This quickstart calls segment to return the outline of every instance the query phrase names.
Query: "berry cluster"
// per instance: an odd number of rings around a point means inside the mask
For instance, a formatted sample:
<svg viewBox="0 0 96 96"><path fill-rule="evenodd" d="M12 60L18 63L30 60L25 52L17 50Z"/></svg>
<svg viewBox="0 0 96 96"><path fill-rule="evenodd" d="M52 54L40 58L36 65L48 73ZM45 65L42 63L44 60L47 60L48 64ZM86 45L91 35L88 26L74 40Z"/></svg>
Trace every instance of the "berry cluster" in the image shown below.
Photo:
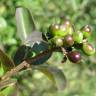
<svg viewBox="0 0 96 96"><path fill-rule="evenodd" d="M92 31L90 26L88 25L84 26L79 30L77 31L73 28L75 27L71 24L70 20L63 20L59 23L61 24L53 24L49 26L48 31L45 35L43 33L43 39L50 43L52 46L59 47L63 47L65 49L65 53L67 54L65 54L71 62L76 63L80 61L81 60L81 56L80 52L75 49L79 49L77 48L82 49L85 54L89 56L94 54L95 52L95 48L88 42L88 38L90 37L92 32L90 31Z"/></svg>

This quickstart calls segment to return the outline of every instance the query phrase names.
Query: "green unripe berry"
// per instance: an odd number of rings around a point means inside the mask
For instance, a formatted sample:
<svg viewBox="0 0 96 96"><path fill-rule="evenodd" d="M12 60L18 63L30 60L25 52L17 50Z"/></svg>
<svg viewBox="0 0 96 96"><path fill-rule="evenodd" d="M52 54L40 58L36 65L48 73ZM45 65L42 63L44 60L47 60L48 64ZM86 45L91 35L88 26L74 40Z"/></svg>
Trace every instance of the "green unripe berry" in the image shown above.
<svg viewBox="0 0 96 96"><path fill-rule="evenodd" d="M82 34L83 33L84 38L86 38L90 37L90 36L92 32L90 31L92 31L90 26L89 25L85 25L87 26L83 26L81 29Z"/></svg>
<svg viewBox="0 0 96 96"><path fill-rule="evenodd" d="M83 47L83 51L86 55L90 55L89 56L94 54L95 52L95 48L90 44L86 42L87 43L83 43L82 49Z"/></svg>
<svg viewBox="0 0 96 96"><path fill-rule="evenodd" d="M83 33L79 31L73 33L73 38L76 44L77 43L82 43L83 41Z"/></svg>
<svg viewBox="0 0 96 96"><path fill-rule="evenodd" d="M54 44L58 47L62 47L63 45L63 39L59 37L57 37L52 40L54 40Z"/></svg>
<svg viewBox="0 0 96 96"><path fill-rule="evenodd" d="M70 21L71 20L65 19L67 20L62 20L61 23L61 28L68 34L73 34L74 30L74 28Z"/></svg>
<svg viewBox="0 0 96 96"><path fill-rule="evenodd" d="M68 29L67 31L66 26L62 25L60 25L61 36L63 36L63 37L67 35L68 33Z"/></svg>
<svg viewBox="0 0 96 96"><path fill-rule="evenodd" d="M53 36L53 38L49 40L49 43L53 46L62 47L63 45L63 38L55 36L54 38Z"/></svg>
<svg viewBox="0 0 96 96"><path fill-rule="evenodd" d="M49 30L48 30L51 35L54 36L56 35L54 34L57 34L59 30L59 25L57 24L53 24L49 26Z"/></svg>
<svg viewBox="0 0 96 96"><path fill-rule="evenodd" d="M64 45L68 47L72 46L74 43L73 36L69 34L65 36L64 39Z"/></svg>
<svg viewBox="0 0 96 96"><path fill-rule="evenodd" d="M69 19L64 19L64 17L61 21L61 25L62 24L69 26L71 25L71 23Z"/></svg>
<svg viewBox="0 0 96 96"><path fill-rule="evenodd" d="M58 36L61 37L66 35L68 33L64 32L63 28L61 28L58 24L54 24L50 26L49 29L50 33L54 38L54 36Z"/></svg>

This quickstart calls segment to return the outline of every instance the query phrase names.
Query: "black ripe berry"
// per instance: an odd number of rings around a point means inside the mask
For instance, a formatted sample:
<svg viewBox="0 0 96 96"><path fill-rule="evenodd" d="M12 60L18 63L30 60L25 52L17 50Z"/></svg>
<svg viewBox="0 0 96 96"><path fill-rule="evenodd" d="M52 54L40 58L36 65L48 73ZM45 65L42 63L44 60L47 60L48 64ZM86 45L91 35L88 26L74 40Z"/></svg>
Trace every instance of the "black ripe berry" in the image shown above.
<svg viewBox="0 0 96 96"><path fill-rule="evenodd" d="M72 51L67 54L69 60L74 63L78 63L81 59L81 54L77 51Z"/></svg>

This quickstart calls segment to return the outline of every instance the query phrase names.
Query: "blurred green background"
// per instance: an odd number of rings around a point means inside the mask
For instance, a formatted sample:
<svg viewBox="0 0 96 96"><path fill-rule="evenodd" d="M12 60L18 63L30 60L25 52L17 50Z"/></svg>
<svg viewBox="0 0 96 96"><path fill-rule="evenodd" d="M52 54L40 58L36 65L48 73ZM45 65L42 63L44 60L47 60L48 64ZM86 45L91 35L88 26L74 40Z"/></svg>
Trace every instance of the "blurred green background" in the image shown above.
<svg viewBox="0 0 96 96"><path fill-rule="evenodd" d="M21 6L23 6L29 9L32 13L35 20L36 26L40 31L45 32L48 26L53 22L58 22L59 18L60 17L64 16L70 18L73 23L77 29L79 29L83 26L87 24L90 24L92 27L92 31L93 31L92 35L89 40L95 47L96 49L96 0L0 0L0 47L11 57L13 57L16 50L20 45L20 41L17 34L16 24L15 17L15 13L16 7ZM60 61L62 58L61 54L57 53L55 53L52 57L47 63L52 64L55 66L57 66L63 69L68 82L67 86L64 91L60 92L57 92L50 81L49 82L48 78L41 73L37 71L35 72L28 72L20 73L20 76L16 76L18 77L18 88L15 88L14 86L6 88L1 92L5 94L5 96L96 96L96 53L95 55L91 57L83 56L83 59L81 64L73 64L69 62L63 63L62 65ZM0 95L0 96L4 96L2 95Z"/></svg>

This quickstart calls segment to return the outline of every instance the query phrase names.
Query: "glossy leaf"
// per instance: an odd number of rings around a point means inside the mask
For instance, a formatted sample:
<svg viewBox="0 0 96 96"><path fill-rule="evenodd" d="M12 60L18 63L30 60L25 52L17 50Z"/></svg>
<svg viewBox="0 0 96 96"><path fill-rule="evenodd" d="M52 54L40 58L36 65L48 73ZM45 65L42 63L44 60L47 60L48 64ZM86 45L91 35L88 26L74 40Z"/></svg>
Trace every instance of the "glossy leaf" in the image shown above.
<svg viewBox="0 0 96 96"><path fill-rule="evenodd" d="M31 47L31 51L35 53L36 55L48 49L49 49L49 43L42 40L42 33L37 31L34 32L30 34L32 35L29 35L29 36L26 40L25 44L30 47ZM36 61L32 62L32 64L37 65L45 63L51 56L53 54L49 52L47 55L37 59Z"/></svg>
<svg viewBox="0 0 96 96"><path fill-rule="evenodd" d="M25 59L30 57L31 56L32 57L33 56L32 53L36 53L34 54L36 55L48 49L49 49L49 44L46 42L42 40L42 33L37 31L35 31L29 35L26 39L24 43L25 44L20 47L19 46L19 50L18 48L14 57L14 60L15 64L19 64L20 63ZM42 64L47 61L50 57L52 53L48 52L50 53L45 56L40 58L33 62L32 63L32 64L37 65Z"/></svg>
<svg viewBox="0 0 96 96"><path fill-rule="evenodd" d="M38 31L34 31L34 32L30 34L27 38L24 43L24 45L31 47L33 52L35 52L37 54L42 52L43 51L44 51L49 48L49 46L48 42L44 41L42 38L42 33Z"/></svg>
<svg viewBox="0 0 96 96"><path fill-rule="evenodd" d="M20 64L25 58L27 58L29 52L31 48L32 47L24 46L26 45L21 45L17 50L13 58L13 60L16 65Z"/></svg>
<svg viewBox="0 0 96 96"><path fill-rule="evenodd" d="M28 47L31 47L31 51L35 53L36 55L45 50L48 49L49 46L48 45L46 41L45 43L42 39L42 33L38 31L35 31L36 28L35 27L34 21L29 11L27 10L29 9L23 8L17 8L16 13L17 28L19 33L21 37L20 37L23 42L24 46L23 44L17 51L14 57L14 62L17 64L21 63L24 59L28 58L29 57L25 55L27 54L28 55L30 48ZM41 62L38 62L38 59L35 63L34 61L34 64L41 64L45 62L51 55L52 54L48 54L48 55L39 60ZM27 32L30 33L28 36Z"/></svg>
<svg viewBox="0 0 96 96"><path fill-rule="evenodd" d="M3 67L4 65L5 71L7 71L11 69L15 66L13 61L11 61L13 60L9 58L6 54L7 53L4 53L1 49L0 52L0 60L1 60Z"/></svg>
<svg viewBox="0 0 96 96"><path fill-rule="evenodd" d="M61 72L63 71L55 67L45 66L38 66L40 67L35 67L35 68L45 74L53 83L54 85L55 83L55 87L56 86L58 90L64 90L65 86L66 88L66 82L67 84L66 79L66 78L63 72Z"/></svg>
<svg viewBox="0 0 96 96"><path fill-rule="evenodd" d="M46 43L42 42L41 43L37 44L39 43L33 45L35 46L32 47L32 51L36 53L37 56L38 54L43 52L44 51L48 49L48 45ZM37 65L45 63L51 56L52 54L52 52L48 52L46 55L42 56L41 56L37 59L32 62L33 65Z"/></svg>
<svg viewBox="0 0 96 96"><path fill-rule="evenodd" d="M43 41L42 38L42 34L39 32L33 32L33 35L32 33L26 41L25 44L19 47L16 52L13 59L16 65L20 64L24 59L34 56L33 55L32 53L36 53L34 54L36 55L48 49L49 48L49 44L48 43ZM50 53L45 56L38 59L32 63L32 64L36 65L44 63L45 61L49 59L52 53L48 52Z"/></svg>
<svg viewBox="0 0 96 96"><path fill-rule="evenodd" d="M48 49L49 45L47 43L43 42L38 42L40 43L37 42L35 43L34 43L32 47L23 45L20 47L19 48L16 52L14 58L13 59L16 65L20 64L23 60L25 60L29 58L30 60L30 58L34 59L35 57L34 56L38 55L38 54L43 52L44 51ZM33 60L32 64L35 65L43 64L44 63L51 57L52 53L53 52L48 52L50 53L46 54L46 56L40 56L40 58Z"/></svg>
<svg viewBox="0 0 96 96"><path fill-rule="evenodd" d="M17 28L18 34L21 40L24 41L27 37L28 33L29 35L34 29L35 31L35 25L32 17L31 14L27 8L20 7L16 9L16 16Z"/></svg>

